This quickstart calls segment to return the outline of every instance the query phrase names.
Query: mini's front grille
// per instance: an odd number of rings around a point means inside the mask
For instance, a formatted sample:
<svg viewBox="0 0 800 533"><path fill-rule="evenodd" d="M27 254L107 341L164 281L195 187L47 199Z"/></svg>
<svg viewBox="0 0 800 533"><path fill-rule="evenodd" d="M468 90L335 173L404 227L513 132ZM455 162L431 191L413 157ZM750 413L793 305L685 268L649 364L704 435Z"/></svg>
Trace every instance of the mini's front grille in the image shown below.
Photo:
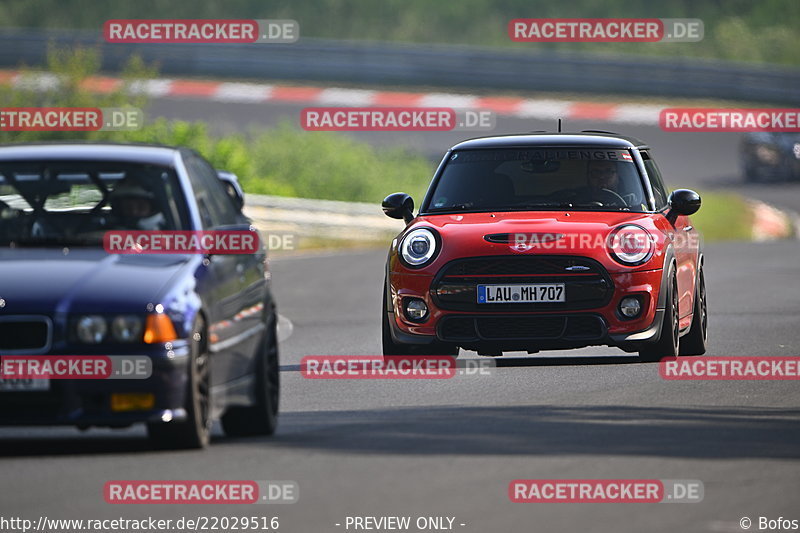
<svg viewBox="0 0 800 533"><path fill-rule="evenodd" d="M603 320L597 315L586 315L492 316L481 316L475 317L454 315L441 318L438 329L438 335L441 340L451 342L512 340L600 340L604 338L606 330Z"/></svg>
<svg viewBox="0 0 800 533"><path fill-rule="evenodd" d="M438 307L448 310L487 313L500 313L534 311L583 310L599 308L608 303L613 292L613 284L605 268L598 262L589 258L568 256L525 255L521 256L498 256L463 259L453 261L443 267L432 283L431 294ZM483 284L535 284L540 283L564 283L566 301L549 303L503 303L477 304L477 286Z"/></svg>
<svg viewBox="0 0 800 533"><path fill-rule="evenodd" d="M4 352L16 352L25 350L35 352L45 350L49 344L51 323L47 317L0 317L0 355Z"/></svg>
<svg viewBox="0 0 800 533"><path fill-rule="evenodd" d="M569 267L584 267L588 270L580 270L582 274L589 273L600 274L603 269L599 264L592 260L586 258L566 256L547 256L526 255L522 256L505 256L474 258L455 261L445 267L444 277L459 276L477 276L481 277L502 276L518 276L561 275L570 274Z"/></svg>

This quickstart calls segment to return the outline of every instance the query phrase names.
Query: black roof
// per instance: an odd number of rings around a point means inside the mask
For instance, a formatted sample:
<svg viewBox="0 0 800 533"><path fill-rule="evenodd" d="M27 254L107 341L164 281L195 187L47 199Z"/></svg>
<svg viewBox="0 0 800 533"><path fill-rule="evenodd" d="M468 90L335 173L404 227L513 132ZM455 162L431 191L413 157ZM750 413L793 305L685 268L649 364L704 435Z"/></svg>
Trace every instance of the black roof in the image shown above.
<svg viewBox="0 0 800 533"><path fill-rule="evenodd" d="M473 149L546 146L626 149L635 148L648 148L644 142L633 137L604 132L558 133L533 132L535 133L503 135L484 137L467 140L454 145L451 149Z"/></svg>

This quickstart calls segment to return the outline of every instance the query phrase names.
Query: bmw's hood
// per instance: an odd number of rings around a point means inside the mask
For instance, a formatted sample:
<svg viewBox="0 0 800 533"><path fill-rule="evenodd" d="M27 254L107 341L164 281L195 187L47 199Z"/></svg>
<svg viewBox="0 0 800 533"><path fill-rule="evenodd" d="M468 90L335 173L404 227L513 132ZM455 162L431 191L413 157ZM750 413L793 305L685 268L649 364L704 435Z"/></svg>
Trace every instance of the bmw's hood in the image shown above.
<svg viewBox="0 0 800 533"><path fill-rule="evenodd" d="M179 274L182 269L194 268L192 264L200 260L196 257L177 255L113 255L97 249L70 249L67 254L61 249L0 248L0 297L4 302L0 314L72 312L104 312L113 304L113 310L120 312L144 312L147 303L158 301L171 279Z"/></svg>

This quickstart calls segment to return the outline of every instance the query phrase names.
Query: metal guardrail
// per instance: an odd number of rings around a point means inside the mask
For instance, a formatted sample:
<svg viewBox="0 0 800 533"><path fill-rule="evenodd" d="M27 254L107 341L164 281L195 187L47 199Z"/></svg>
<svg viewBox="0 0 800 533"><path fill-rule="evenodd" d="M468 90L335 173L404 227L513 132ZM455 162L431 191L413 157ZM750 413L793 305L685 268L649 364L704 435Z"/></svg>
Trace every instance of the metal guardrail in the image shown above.
<svg viewBox="0 0 800 533"><path fill-rule="evenodd" d="M156 62L162 74L316 81L378 85L441 86L474 89L552 91L682 97L703 97L797 105L800 100L800 70L720 61L650 57L600 56L574 53L509 50L447 45L425 45L356 41L340 41L302 38L295 44L105 44L99 31L13 29L3 28L0 32L0 66L16 67L22 64L35 66L44 64L48 43L60 48L78 45L96 47L102 52L102 69L117 72L132 54L139 54L148 62Z"/></svg>
<svg viewBox="0 0 800 533"><path fill-rule="evenodd" d="M373 243L381 241L387 244L405 227L403 221L386 218L378 204L307 199L247 194L245 212L259 229L268 234L290 234L300 237L311 237L323 239ZM793 236L800 237L800 219L796 213L785 211L759 201L750 200L747 204L753 215L752 239L758 241L781 239Z"/></svg>
<svg viewBox="0 0 800 533"><path fill-rule="evenodd" d="M383 241L388 242L404 228L404 222L386 217L378 204L280 197L264 195L246 194L244 212L259 229L267 233L296 235L300 237L354 241Z"/></svg>

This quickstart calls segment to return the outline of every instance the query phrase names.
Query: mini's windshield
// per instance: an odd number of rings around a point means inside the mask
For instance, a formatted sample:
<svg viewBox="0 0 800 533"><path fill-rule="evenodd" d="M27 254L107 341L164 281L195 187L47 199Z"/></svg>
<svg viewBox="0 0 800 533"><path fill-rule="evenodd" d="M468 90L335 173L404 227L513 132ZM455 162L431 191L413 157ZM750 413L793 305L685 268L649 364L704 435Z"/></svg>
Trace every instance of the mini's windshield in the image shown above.
<svg viewBox="0 0 800 533"><path fill-rule="evenodd" d="M639 174L628 150L602 149L554 148L465 150L452 153L447 162L439 179L428 196L429 200L422 210L428 213L449 212L534 210L558 209L585 210L626 211L642 212L647 210L646 197Z"/></svg>
<svg viewBox="0 0 800 533"><path fill-rule="evenodd" d="M18 161L0 163L0 246L65 246L69 245L100 246L105 232L111 230L174 230L187 229L185 210L174 171L169 168L152 165L95 161L58 162Z"/></svg>

